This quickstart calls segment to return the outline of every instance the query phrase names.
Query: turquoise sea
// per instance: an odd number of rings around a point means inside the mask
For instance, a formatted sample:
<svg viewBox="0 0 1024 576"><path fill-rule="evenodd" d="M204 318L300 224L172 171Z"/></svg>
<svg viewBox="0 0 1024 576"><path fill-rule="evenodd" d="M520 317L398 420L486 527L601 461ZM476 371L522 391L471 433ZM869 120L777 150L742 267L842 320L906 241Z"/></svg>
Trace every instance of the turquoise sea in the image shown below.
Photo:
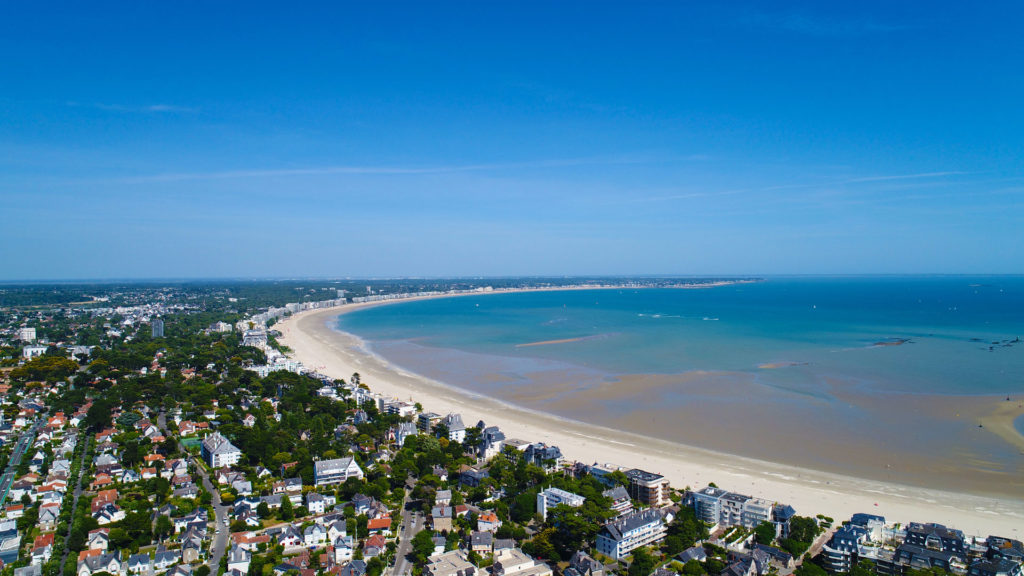
<svg viewBox="0 0 1024 576"><path fill-rule="evenodd" d="M763 282L695 290L661 289L536 292L429 300L368 309L340 317L339 327L379 346L384 355L398 342L524 360L555 360L610 374L675 373L696 370L747 371L815 394L814 376L834 375L876 390L952 394L998 394L1024 392L1024 345L1012 342L1024 334L1024 277L858 278L771 279ZM808 363L807 378L792 378L779 369L766 376L760 364ZM583 337L583 341L523 347L522 344ZM906 339L901 346L877 346Z"/></svg>
<svg viewBox="0 0 1024 576"><path fill-rule="evenodd" d="M653 432L668 439L751 456L774 455L773 459L849 472L830 452L853 443L841 435L857 436L873 458L906 453L948 468L950 456L988 474L1021 472L1021 452L998 438L972 430L979 424L960 415L983 397L1024 398L1024 277L858 277L770 278L761 282L702 289L618 289L512 293L426 300L365 309L339 317L338 328L359 335L377 353L398 366L462 388L575 418L643 430L643 414L677 414L679 422L660 426ZM699 430L758 422L792 438L801 436L792 419L834 431L835 440L819 450L816 446L776 446L771 433L760 441L723 434L700 436ZM648 382L643 394L630 392L637 382Z"/></svg>

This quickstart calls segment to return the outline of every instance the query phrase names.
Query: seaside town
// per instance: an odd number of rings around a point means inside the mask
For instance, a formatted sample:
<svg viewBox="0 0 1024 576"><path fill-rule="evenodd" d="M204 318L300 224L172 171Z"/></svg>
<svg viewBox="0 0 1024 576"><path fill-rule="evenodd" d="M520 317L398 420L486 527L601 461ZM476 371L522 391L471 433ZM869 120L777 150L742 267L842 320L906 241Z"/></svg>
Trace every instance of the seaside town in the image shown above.
<svg viewBox="0 0 1024 576"><path fill-rule="evenodd" d="M5 287L0 295L0 576L221 576L309 576L326 573L342 576L701 576L821 575L826 573L895 575L1021 576L1024 544L1007 533L973 536L925 518L899 525L867 510L848 518L833 518L725 485L673 486L659 471L626 467L614 462L574 462L570 449L512 436L469 413L434 413L426 406L381 395L356 372L343 379L327 377L290 358L274 325L281 319L304 311L374 301L528 288L569 287L571 282L496 283L299 283L159 286ZM686 281L667 279L618 284L614 279L595 279L582 286L692 286Z"/></svg>

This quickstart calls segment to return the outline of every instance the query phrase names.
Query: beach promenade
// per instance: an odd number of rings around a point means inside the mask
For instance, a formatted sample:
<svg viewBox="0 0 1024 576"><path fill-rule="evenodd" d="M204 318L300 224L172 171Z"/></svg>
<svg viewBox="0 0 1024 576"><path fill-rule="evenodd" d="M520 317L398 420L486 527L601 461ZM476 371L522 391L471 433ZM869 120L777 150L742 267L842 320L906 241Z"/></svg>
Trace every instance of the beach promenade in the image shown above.
<svg viewBox="0 0 1024 576"><path fill-rule="evenodd" d="M368 351L358 337L333 329L333 318L362 308L409 300L394 300L307 311L288 318L273 326L283 334L279 341L293 350L290 355L312 370L334 377L347 379L356 371L373 391L387 396L421 403L425 410L441 413L459 412L467 423L483 420L489 425L497 425L510 437L558 445L567 459L588 463L606 463L639 468L666 476L674 488L700 488L711 482L729 490L792 505L802 515L824 514L840 521L859 511L883 515L890 522L938 522L963 530L969 535L997 534L1019 539L1018 530L1024 530L1024 499L996 498L927 489L844 476L729 455L567 419L519 407L447 385L400 369Z"/></svg>

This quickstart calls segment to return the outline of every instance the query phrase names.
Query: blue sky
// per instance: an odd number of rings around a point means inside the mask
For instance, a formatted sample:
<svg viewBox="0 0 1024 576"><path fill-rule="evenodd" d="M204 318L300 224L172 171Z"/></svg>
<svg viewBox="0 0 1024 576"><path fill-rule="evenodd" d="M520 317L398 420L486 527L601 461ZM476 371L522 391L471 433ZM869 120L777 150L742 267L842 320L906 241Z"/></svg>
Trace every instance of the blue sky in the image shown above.
<svg viewBox="0 0 1024 576"><path fill-rule="evenodd" d="M1019 41L1024 3L804 2L466 3L4 3L0 12L0 276L0 280L81 278L652 274L1024 273L1024 42Z"/></svg>

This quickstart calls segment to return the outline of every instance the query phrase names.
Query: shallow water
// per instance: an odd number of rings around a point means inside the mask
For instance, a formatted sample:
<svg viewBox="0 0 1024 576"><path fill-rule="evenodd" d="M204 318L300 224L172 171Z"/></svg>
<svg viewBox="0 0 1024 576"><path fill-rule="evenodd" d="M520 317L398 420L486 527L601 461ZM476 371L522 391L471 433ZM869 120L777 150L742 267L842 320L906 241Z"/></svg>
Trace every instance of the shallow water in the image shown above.
<svg viewBox="0 0 1024 576"><path fill-rule="evenodd" d="M822 377L835 376L879 391L952 394L1000 394L1024 390L1024 344L1015 341L1024 330L1024 279L1019 277L979 278L947 278L785 279L699 290L616 290L541 292L431 300L365 310L341 317L339 326L375 344L392 340L412 341L418 345L519 359L520 371L530 371L532 360L555 360L607 374L671 374L697 370L736 371L754 374L766 384L817 393Z"/></svg>
<svg viewBox="0 0 1024 576"><path fill-rule="evenodd" d="M1024 345L1016 338L1024 329L1024 279L1017 277L979 278L913 278L780 279L700 290L598 290L504 294L420 301L366 309L341 316L338 326L365 339L373 350L400 367L470 390L561 415L721 451L891 481L988 493L1020 493L1022 465L1020 452L976 425L991 396L1024 392Z"/></svg>

